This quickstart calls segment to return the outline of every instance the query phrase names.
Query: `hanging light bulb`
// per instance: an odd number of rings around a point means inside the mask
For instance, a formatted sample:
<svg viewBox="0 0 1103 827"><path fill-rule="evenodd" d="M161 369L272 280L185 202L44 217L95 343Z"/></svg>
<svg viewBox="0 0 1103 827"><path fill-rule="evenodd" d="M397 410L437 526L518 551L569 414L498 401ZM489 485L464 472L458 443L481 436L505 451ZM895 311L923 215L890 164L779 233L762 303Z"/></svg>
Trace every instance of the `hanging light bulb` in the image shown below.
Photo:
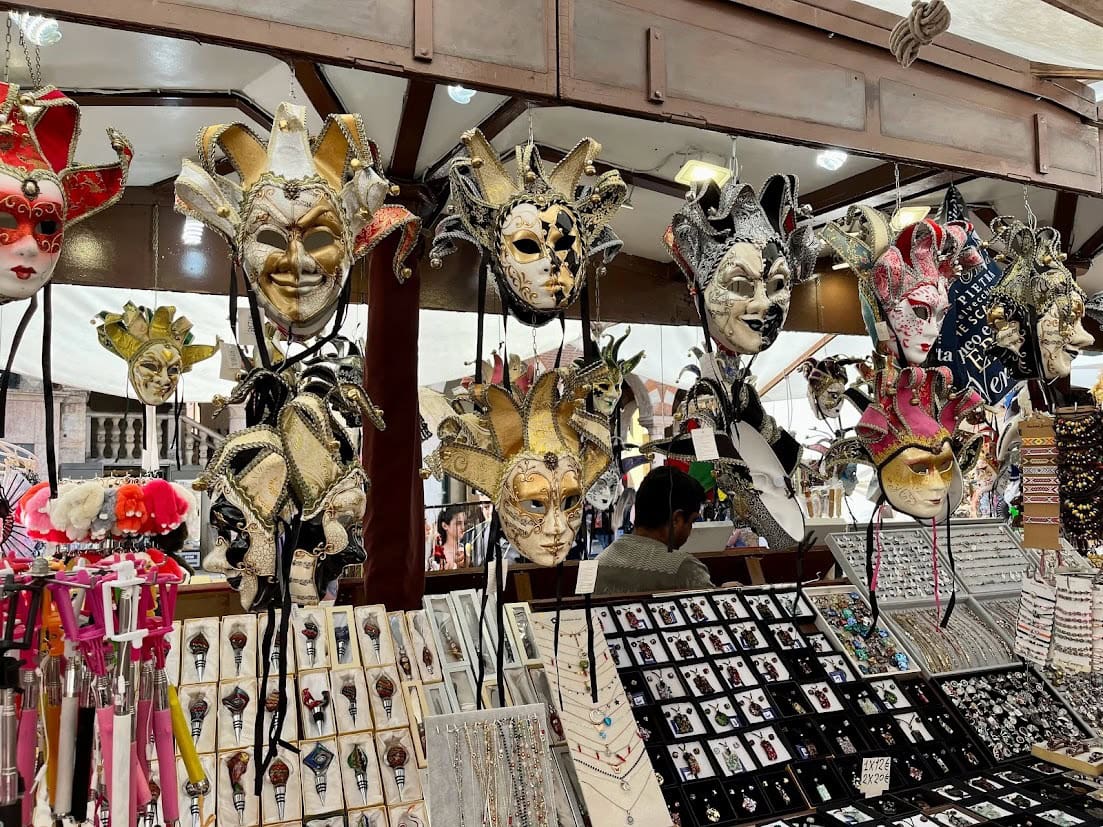
<svg viewBox="0 0 1103 827"><path fill-rule="evenodd" d="M816 158L816 162L818 166L829 171L836 171L841 168L846 161L848 157L847 153L840 150L829 149L819 152Z"/></svg>
<svg viewBox="0 0 1103 827"><path fill-rule="evenodd" d="M18 25L27 41L37 47L46 47L54 45L63 37L57 20L28 12L20 12L10 11L9 14L12 20Z"/></svg>
<svg viewBox="0 0 1103 827"><path fill-rule="evenodd" d="M455 102L462 105L468 104L476 94L476 90L468 89L459 84L447 86L447 91L450 98Z"/></svg>
<svg viewBox="0 0 1103 827"><path fill-rule="evenodd" d="M201 242L204 228L202 222L190 217L186 217L183 227L181 239L184 244L190 246L198 246Z"/></svg>

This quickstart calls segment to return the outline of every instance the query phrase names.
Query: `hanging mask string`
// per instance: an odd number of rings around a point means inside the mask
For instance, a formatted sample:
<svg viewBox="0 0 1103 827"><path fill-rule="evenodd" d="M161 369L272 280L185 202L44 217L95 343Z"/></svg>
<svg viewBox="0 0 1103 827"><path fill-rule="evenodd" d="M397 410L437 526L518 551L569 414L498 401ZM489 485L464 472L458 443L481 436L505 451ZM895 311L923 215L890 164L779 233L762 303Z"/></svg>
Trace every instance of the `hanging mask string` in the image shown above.
<svg viewBox="0 0 1103 827"><path fill-rule="evenodd" d="M9 355L3 376L0 380L0 439L6 435L6 419L7 401L14 361L21 341L30 321L38 306L37 295L32 295L29 303L22 316L14 334Z"/></svg>
<svg viewBox="0 0 1103 827"><path fill-rule="evenodd" d="M484 261L484 256L480 253L477 302L477 318L476 351L474 366L474 375L476 384L481 384L487 379L483 375L483 362L482 358L484 339L484 330L486 303L487 279L487 267Z"/></svg>
<svg viewBox="0 0 1103 827"><path fill-rule="evenodd" d="M184 403L180 396L179 389L179 385L174 392L174 426L173 443L172 448L174 453L177 471L182 470L182 454L180 434L181 428L181 421Z"/></svg>
<svg viewBox="0 0 1103 827"><path fill-rule="evenodd" d="M868 638L874 631L879 615L879 610L876 591L881 556L879 544L880 540L879 536L880 528L879 519L882 505L886 501L883 492L878 498L875 504L874 514L871 515L866 528L866 572L869 585L869 591L871 611L871 619L869 627L864 636ZM874 544L875 521L877 522L878 546L875 563Z"/></svg>
<svg viewBox="0 0 1103 827"><path fill-rule="evenodd" d="M55 426L54 395L52 383L52 300L51 283L47 282L43 288L43 318L42 371L44 392L47 460L48 475L51 499L56 499L58 486L58 467L55 444Z"/></svg>
<svg viewBox="0 0 1103 827"><path fill-rule="evenodd" d="M956 565L953 554L952 547L951 507L948 499L947 502L946 534L947 556L951 571L951 594L947 606L945 614L942 618L940 625L940 630L946 628L956 604ZM936 568L935 592L937 600L938 595L937 572Z"/></svg>
<svg viewBox="0 0 1103 827"><path fill-rule="evenodd" d="M486 610L491 587L490 583L491 561L494 553L493 549L495 530L495 525L498 519L496 508L492 513L490 525L488 529L487 546L484 562L484 585L479 614L479 629L485 629ZM485 679L485 635L480 635L478 647L478 666L476 700L476 709L480 711L483 707L482 691Z"/></svg>
<svg viewBox="0 0 1103 827"><path fill-rule="evenodd" d="M243 365L251 364L255 367L257 363L255 359L251 362L246 355L244 349L240 344L237 329L238 301L239 294L238 279L240 273L244 279L242 270L238 266L235 259L231 259L231 268L229 290L229 320L231 331Z"/></svg>
<svg viewBox="0 0 1103 827"><path fill-rule="evenodd" d="M561 311L558 317L561 327L561 340L556 355L554 363L554 369L558 369L561 365L562 356L565 344L565 313ZM534 329L534 341L535 339L535 327Z"/></svg>
<svg viewBox="0 0 1103 827"><path fill-rule="evenodd" d="M506 578L504 554L496 532L500 532L500 521L496 527L492 524L491 536L493 543L494 554L497 564L495 571L497 648L496 655L497 685L498 691L499 707L504 709L507 705L505 693L506 687L504 676L505 621L504 608L506 589Z"/></svg>
<svg viewBox="0 0 1103 827"><path fill-rule="evenodd" d="M592 335L589 291L586 287L581 293L580 302L580 314L582 329L583 354L585 363L590 364L598 360L597 348Z"/></svg>
<svg viewBox="0 0 1103 827"><path fill-rule="evenodd" d="M508 313L504 302L502 307L503 325L503 351L502 355L503 365L503 378L502 385L507 391L512 392L512 388L510 372L510 363L508 343Z"/></svg>
<svg viewBox="0 0 1103 827"><path fill-rule="evenodd" d="M589 665L589 679L591 699L594 704L598 703L597 670L595 651L595 632L592 617L592 593L587 592L584 597L584 607L587 630L587 657ZM584 544L585 551L583 559L588 559L590 544L592 537L593 516L591 512L588 526L584 527Z"/></svg>
<svg viewBox="0 0 1103 827"><path fill-rule="evenodd" d="M938 552L938 534L937 517L932 517L932 546L931 550L935 611L936 620L942 616L941 603Z"/></svg>
<svg viewBox="0 0 1103 827"><path fill-rule="evenodd" d="M814 544L815 540L815 534L811 531L807 531L803 538L796 548L796 587L791 611L791 615L795 617L799 616L799 605L803 590L804 582L804 570L805 556Z"/></svg>
<svg viewBox="0 0 1103 827"><path fill-rule="evenodd" d="M559 709L564 709L560 677L560 669L558 661L559 655L560 626L562 603L562 586L564 565L561 561L556 567L556 593L553 646L553 654L556 665L556 685L559 702Z"/></svg>

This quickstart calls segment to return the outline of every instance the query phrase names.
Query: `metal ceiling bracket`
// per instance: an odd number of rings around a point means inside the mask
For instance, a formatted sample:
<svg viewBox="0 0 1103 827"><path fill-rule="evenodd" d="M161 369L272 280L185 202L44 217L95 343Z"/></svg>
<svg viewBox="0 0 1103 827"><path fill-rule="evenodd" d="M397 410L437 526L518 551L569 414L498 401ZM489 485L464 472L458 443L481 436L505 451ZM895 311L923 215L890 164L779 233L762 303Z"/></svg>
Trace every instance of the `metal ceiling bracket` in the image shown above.
<svg viewBox="0 0 1103 827"><path fill-rule="evenodd" d="M1038 174L1048 174L1050 170L1048 128L1045 115L1036 112L1035 119L1035 137L1037 168Z"/></svg>
<svg viewBox="0 0 1103 827"><path fill-rule="evenodd" d="M413 51L413 59L430 63L433 59L434 28L433 21L433 6L434 0L414 0Z"/></svg>
<svg viewBox="0 0 1103 827"><path fill-rule="evenodd" d="M664 104L666 97L666 70L665 47L662 30L658 27L649 27L647 31L648 40L647 55L648 101L655 103Z"/></svg>

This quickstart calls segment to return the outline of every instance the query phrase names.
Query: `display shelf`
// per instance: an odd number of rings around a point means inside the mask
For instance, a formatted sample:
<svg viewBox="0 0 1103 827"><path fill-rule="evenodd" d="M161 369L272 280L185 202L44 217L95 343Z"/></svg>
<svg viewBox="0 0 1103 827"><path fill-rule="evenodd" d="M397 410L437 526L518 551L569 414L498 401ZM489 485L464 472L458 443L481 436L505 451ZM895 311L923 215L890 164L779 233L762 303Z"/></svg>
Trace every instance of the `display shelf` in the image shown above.
<svg viewBox="0 0 1103 827"><path fill-rule="evenodd" d="M987 670L997 667L1018 663L1019 659L1012 651L1010 643L968 599L957 602L945 627L941 625L947 606L928 601L900 605L884 609L881 614L927 674L938 675Z"/></svg>
<svg viewBox="0 0 1103 827"><path fill-rule="evenodd" d="M931 537L917 526L893 528L882 528L875 542L874 554L880 553L877 594L880 603L886 606L896 602L926 599L934 595L934 578L930 563ZM867 556L867 533L863 531L835 532L827 536L826 542L851 583L859 585L863 593L868 597ZM939 591L943 600L949 599L952 583L948 574L940 583ZM944 552L939 552L939 564L942 571L950 572L949 562Z"/></svg>

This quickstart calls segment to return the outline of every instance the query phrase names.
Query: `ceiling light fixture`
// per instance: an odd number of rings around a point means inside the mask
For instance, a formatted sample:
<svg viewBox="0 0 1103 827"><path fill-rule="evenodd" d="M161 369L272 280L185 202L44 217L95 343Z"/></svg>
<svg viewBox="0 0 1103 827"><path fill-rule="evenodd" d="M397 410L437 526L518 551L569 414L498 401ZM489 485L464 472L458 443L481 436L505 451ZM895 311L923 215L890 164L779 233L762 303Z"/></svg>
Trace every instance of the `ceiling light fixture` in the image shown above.
<svg viewBox="0 0 1103 827"><path fill-rule="evenodd" d="M930 212L931 208L928 206L909 206L898 208L893 215L890 222L890 226L892 230L898 233L910 225L915 224L923 220Z"/></svg>
<svg viewBox="0 0 1103 827"><path fill-rule="evenodd" d="M447 92L452 101L462 105L467 105L476 94L476 90L468 89L459 84L447 86Z"/></svg>
<svg viewBox="0 0 1103 827"><path fill-rule="evenodd" d="M191 217L187 217L184 223L181 237L183 244L190 246L196 246L200 244L203 236L204 227L201 222Z"/></svg>
<svg viewBox="0 0 1103 827"><path fill-rule="evenodd" d="M828 149L819 152L816 158L816 162L818 166L829 171L836 171L842 167L848 158L847 152L835 149Z"/></svg>
<svg viewBox="0 0 1103 827"><path fill-rule="evenodd" d="M722 187L733 174L729 168L700 159L689 159L682 166L675 176L675 181L688 187L711 180L715 181L718 186Z"/></svg>
<svg viewBox="0 0 1103 827"><path fill-rule="evenodd" d="M46 47L56 44L63 37L57 20L28 12L9 11L10 17L19 27L27 41L38 47Z"/></svg>

